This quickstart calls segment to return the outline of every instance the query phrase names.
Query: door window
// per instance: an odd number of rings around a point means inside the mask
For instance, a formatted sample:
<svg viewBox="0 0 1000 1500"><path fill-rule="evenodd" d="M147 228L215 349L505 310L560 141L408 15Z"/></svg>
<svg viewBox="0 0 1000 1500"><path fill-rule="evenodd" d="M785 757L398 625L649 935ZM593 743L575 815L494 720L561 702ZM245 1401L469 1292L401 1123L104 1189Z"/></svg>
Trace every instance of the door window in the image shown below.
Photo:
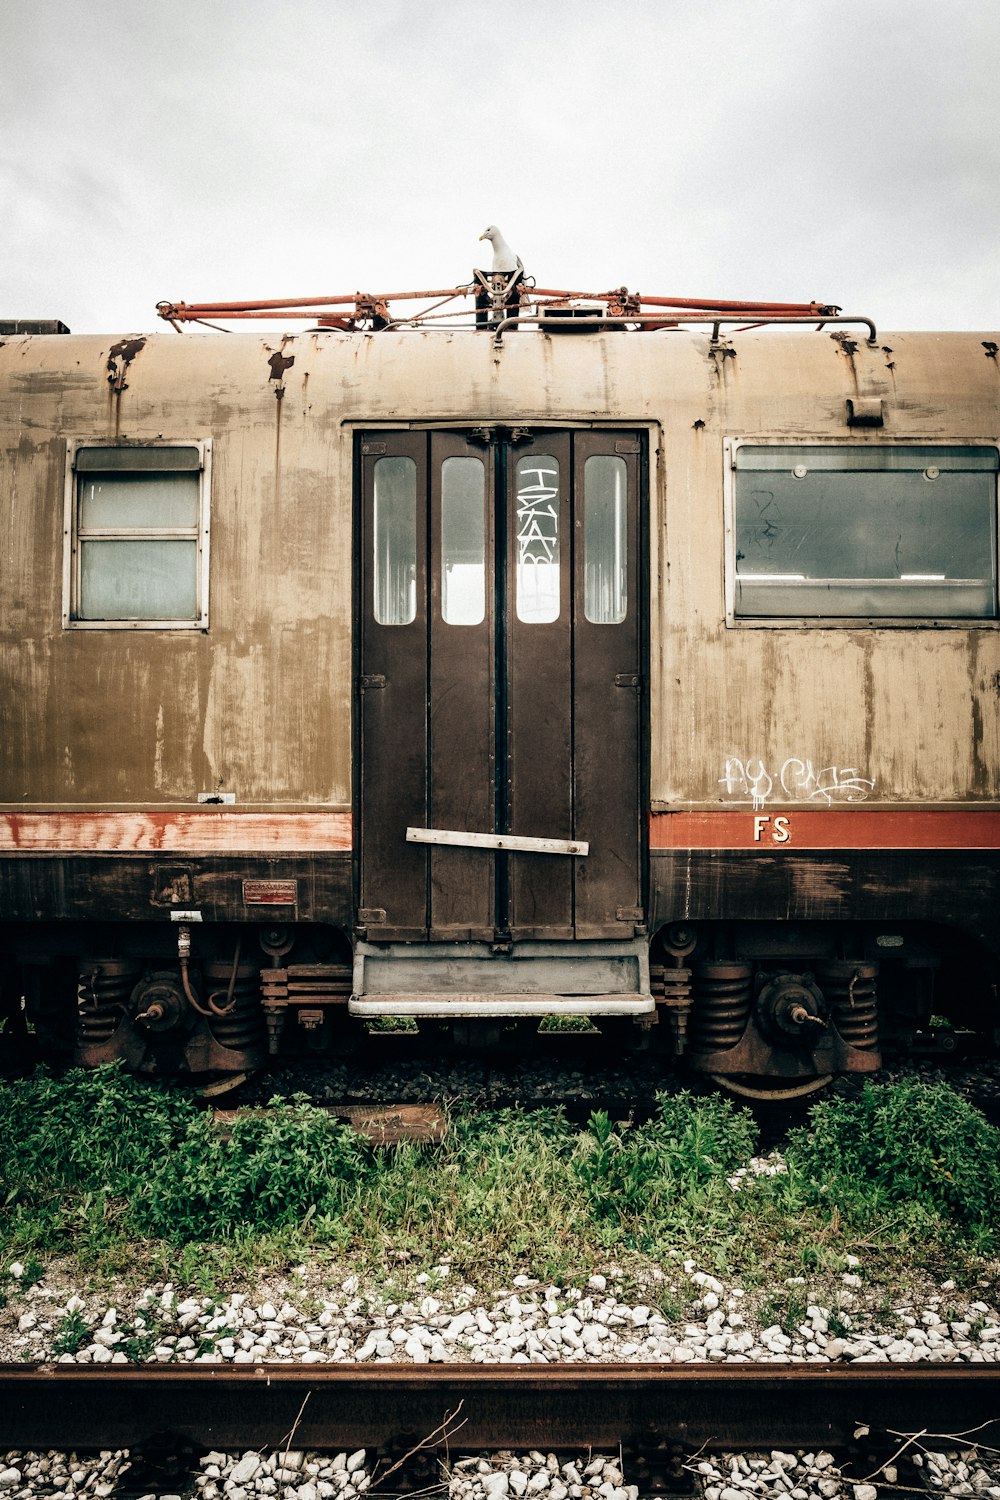
<svg viewBox="0 0 1000 1500"><path fill-rule="evenodd" d="M584 607L586 619L595 624L619 624L625 620L627 605L627 468L623 458L606 455L593 455L587 458L584 469L584 570L585 574Z"/></svg>
<svg viewBox="0 0 1000 1500"><path fill-rule="evenodd" d="M374 615L378 624L399 626L412 623L416 615L417 502L415 461L407 456L386 456L376 460L373 473Z"/></svg>
<svg viewBox="0 0 1000 1500"><path fill-rule="evenodd" d="M483 461L477 457L454 456L444 459L441 469L441 604L444 622L461 626L479 625L485 619L486 601L485 556L485 471Z"/></svg>
<svg viewBox="0 0 1000 1500"><path fill-rule="evenodd" d="M516 566L516 611L518 619L527 623L552 623L559 618L560 594L559 576L560 560L559 513L560 499L560 480L558 459L549 455L533 455L520 458L517 464L515 497L517 553Z"/></svg>

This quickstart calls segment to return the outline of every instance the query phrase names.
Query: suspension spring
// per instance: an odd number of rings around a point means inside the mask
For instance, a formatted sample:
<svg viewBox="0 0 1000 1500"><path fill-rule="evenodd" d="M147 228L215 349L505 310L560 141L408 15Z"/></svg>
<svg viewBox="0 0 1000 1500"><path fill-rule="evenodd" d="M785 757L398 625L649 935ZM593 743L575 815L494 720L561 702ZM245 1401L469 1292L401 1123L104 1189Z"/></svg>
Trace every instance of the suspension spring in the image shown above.
<svg viewBox="0 0 1000 1500"><path fill-rule="evenodd" d="M237 1051L263 1044L265 1031L264 1017L261 1005L260 972L256 964L248 962L237 965L233 987L231 1008L220 1014L212 1014L208 1023L215 1039L223 1046ZM207 962L203 967L203 989L205 994L213 997L221 1009L229 1004L228 993L233 977L233 965L231 961Z"/></svg>
<svg viewBox="0 0 1000 1500"><path fill-rule="evenodd" d="M749 1020L753 996L753 966L744 963L713 961L705 961L696 965L694 972L694 1002L691 1015L690 1038L692 1049L704 1052L724 1051L736 1046L742 1038Z"/></svg>
<svg viewBox="0 0 1000 1500"><path fill-rule="evenodd" d="M129 999L141 971L134 963L118 960L96 959L81 961L78 972L77 993L77 1007L79 1038L81 1044L94 1044L106 1042L117 1029L127 1012Z"/></svg>
<svg viewBox="0 0 1000 1500"><path fill-rule="evenodd" d="M876 984L879 965L848 960L825 961L816 968L816 979L831 1007L834 1022L843 1040L855 1048L870 1050L878 1048L878 1022Z"/></svg>

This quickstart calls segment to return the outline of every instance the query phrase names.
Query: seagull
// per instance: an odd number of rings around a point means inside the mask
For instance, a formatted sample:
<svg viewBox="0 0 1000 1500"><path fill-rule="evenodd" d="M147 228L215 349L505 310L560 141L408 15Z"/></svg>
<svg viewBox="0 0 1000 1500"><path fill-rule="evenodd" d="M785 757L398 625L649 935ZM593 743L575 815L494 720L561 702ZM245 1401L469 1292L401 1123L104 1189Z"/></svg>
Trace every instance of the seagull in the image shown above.
<svg viewBox="0 0 1000 1500"><path fill-rule="evenodd" d="M509 274L515 272L523 274L524 270L523 262L510 247L498 227L490 224L480 237L480 240L488 240L493 246L493 260L492 271Z"/></svg>

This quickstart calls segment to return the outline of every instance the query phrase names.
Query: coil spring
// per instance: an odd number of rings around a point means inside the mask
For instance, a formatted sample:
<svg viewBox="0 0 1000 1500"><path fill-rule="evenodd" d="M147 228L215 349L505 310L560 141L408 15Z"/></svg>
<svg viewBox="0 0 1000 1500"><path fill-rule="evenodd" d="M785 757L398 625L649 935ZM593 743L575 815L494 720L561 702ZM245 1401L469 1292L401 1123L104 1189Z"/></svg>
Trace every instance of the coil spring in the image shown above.
<svg viewBox="0 0 1000 1500"><path fill-rule="evenodd" d="M691 1044L694 1049L705 1052L727 1050L739 1043L746 1029L752 1005L752 967L746 963L703 961L694 968L694 1002L691 1017Z"/></svg>
<svg viewBox="0 0 1000 1500"><path fill-rule="evenodd" d="M139 978L140 970L135 964L118 960L82 960L79 969L77 987L77 1008L79 1039L82 1043L91 1044L107 1041L117 1029L128 1010L128 1003L133 989Z"/></svg>
<svg viewBox="0 0 1000 1500"><path fill-rule="evenodd" d="M870 1050L878 1047L878 1027L876 981L878 970L878 964L842 961L829 961L817 966L816 979L830 1005L836 1027L845 1042L856 1048Z"/></svg>
<svg viewBox="0 0 1000 1500"><path fill-rule="evenodd" d="M252 962L238 965L232 999L232 1009L222 1015L213 1015L208 1023L215 1039L223 1046L236 1050L255 1046L263 1042L265 1033L258 969ZM224 1005L233 973L232 961L208 962L203 967L203 991L205 995L214 995L220 1005Z"/></svg>

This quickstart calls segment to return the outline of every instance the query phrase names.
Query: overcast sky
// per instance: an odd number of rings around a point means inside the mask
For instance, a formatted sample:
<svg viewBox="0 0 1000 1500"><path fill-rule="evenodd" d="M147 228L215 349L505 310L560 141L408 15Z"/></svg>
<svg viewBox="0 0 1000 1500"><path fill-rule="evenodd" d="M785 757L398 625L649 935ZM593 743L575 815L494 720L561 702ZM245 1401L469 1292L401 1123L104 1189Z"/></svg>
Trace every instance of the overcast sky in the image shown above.
<svg viewBox="0 0 1000 1500"><path fill-rule="evenodd" d="M0 317L60 317L76 332L140 332L156 326L155 303L445 287L468 280L473 264L490 264L477 236L495 221L541 285L600 290L623 284L651 295L833 301L887 329L1000 327L1000 0L618 0L424 0L1 0L0 18Z"/></svg>

